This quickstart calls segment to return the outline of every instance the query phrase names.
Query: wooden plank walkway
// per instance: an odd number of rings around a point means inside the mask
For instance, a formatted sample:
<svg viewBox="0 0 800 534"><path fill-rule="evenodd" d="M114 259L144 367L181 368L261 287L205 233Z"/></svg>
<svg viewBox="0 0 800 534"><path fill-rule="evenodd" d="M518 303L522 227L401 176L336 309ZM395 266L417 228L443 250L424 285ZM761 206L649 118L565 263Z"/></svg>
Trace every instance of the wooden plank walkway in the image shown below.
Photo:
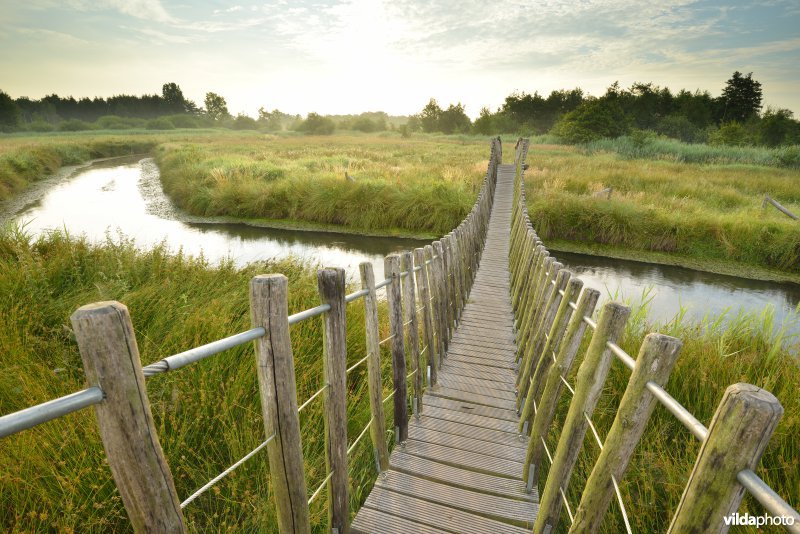
<svg viewBox="0 0 800 534"><path fill-rule="evenodd" d="M482 258L472 291L438 376L438 384L424 394L422 416L409 422L409 439L394 450L390 458L390 469L381 476L352 524L353 532L378 533L438 532L512 534L530 532L538 509L536 488L528 495L521 479L527 441L519 439L515 412L514 373L515 345L513 329L513 315L509 294L508 256L514 173L514 165L500 165L495 199Z"/></svg>

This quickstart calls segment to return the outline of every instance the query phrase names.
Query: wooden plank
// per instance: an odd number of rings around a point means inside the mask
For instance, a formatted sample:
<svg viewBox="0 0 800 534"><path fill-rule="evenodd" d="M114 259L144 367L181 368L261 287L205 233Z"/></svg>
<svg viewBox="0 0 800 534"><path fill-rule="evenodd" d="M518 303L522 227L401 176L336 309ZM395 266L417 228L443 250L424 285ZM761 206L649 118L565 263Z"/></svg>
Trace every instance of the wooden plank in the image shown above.
<svg viewBox="0 0 800 534"><path fill-rule="evenodd" d="M414 425L410 423L409 428L409 439L430 443L454 449L463 450L503 459L510 460L521 464L524 460L525 455L525 451L518 447L507 446L462 436L455 435Z"/></svg>
<svg viewBox="0 0 800 534"><path fill-rule="evenodd" d="M388 490L379 486L370 495L365 503L367 507L412 521L417 521L431 527L454 533L475 534L484 534L488 532L495 534L529 534L527 529L497 521L418 498Z"/></svg>
<svg viewBox="0 0 800 534"><path fill-rule="evenodd" d="M466 356L477 357L499 361L513 361L513 356L517 351L509 348L504 349L500 349L489 347L477 347L479 346L452 343L449 353Z"/></svg>
<svg viewBox="0 0 800 534"><path fill-rule="evenodd" d="M465 355L454 352L447 357L453 360L476 365L481 365L498 369L513 370L513 359L506 361L502 361L485 358L474 355Z"/></svg>
<svg viewBox="0 0 800 534"><path fill-rule="evenodd" d="M449 447L431 443L408 439L403 450L408 454L418 456L452 466L493 475L517 479L521 478L523 467L522 463L490 456L485 454L453 449Z"/></svg>
<svg viewBox="0 0 800 534"><path fill-rule="evenodd" d="M450 387L438 386L428 392L432 395L458 400L461 400L472 403L502 409L513 410L517 407L514 400L506 400L488 396L483 394L456 389Z"/></svg>
<svg viewBox="0 0 800 534"><path fill-rule="evenodd" d="M441 369L454 376L462 376L467 377L482 378L488 381L497 383L509 386L513 388L515 383L513 371L510 369L493 368L456 361L447 360Z"/></svg>
<svg viewBox="0 0 800 534"><path fill-rule="evenodd" d="M517 436L516 428L515 424L492 418L473 414L466 414L456 411L430 406L425 412L425 416L457 422L482 428L486 428L510 433L515 436Z"/></svg>
<svg viewBox="0 0 800 534"><path fill-rule="evenodd" d="M509 410L494 408L458 400L449 399L432 395L427 395L423 401L425 405L435 406L468 414L476 414L503 420L516 422L520 419L513 410Z"/></svg>
<svg viewBox="0 0 800 534"><path fill-rule="evenodd" d="M412 533L425 534L440 534L449 532L415 522L367 507L363 507L358 513L353 523L352 523L350 532L357 534L405 534Z"/></svg>
<svg viewBox="0 0 800 534"><path fill-rule="evenodd" d="M516 398L513 386L508 386L501 383L493 382L481 378L467 377L460 377L456 375L449 374L444 377L445 383L440 383L442 386L477 393L502 399L514 401Z"/></svg>
<svg viewBox="0 0 800 534"><path fill-rule="evenodd" d="M424 417L413 421L414 425L438 431L467 437L515 447L526 448L527 444L527 439L521 440L517 434L510 433L499 430L478 427L465 423L430 417L427 411ZM427 410L437 406L433 405L428 405Z"/></svg>
<svg viewBox="0 0 800 534"><path fill-rule="evenodd" d="M510 522L527 527L532 527L538 508L536 504L476 492L431 481L424 478L412 476L398 471L390 471L386 478L381 477L376 482L376 486L407 495L424 498L433 502L486 517Z"/></svg>

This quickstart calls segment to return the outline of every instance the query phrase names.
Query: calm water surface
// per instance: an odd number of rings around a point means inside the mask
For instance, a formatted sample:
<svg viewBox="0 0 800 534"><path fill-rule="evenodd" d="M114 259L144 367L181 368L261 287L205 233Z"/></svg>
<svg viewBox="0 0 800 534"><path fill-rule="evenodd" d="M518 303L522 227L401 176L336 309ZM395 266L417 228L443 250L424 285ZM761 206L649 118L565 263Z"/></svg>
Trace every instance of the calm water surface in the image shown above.
<svg viewBox="0 0 800 534"><path fill-rule="evenodd" d="M319 265L344 267L352 279L358 276L358 264L363 261L373 261L377 280L383 278L383 255L420 246L427 242L415 240L262 228L242 224L218 223L187 216L175 208L162 192L156 166L150 158L118 159L96 164L55 183L43 186L29 194L26 205L5 206L0 218L24 223L30 232L39 233L54 229L65 229L72 234L85 234L91 241L124 235L144 247L164 242L173 250L195 255L202 254L213 263L228 258L240 265L255 261L292 256ZM800 302L800 286L796 284L764 282L707 273L681 268L567 253L554 252L558 259L604 295L638 302L645 293L651 297L650 316L657 320L669 320L683 307L691 318L751 311L759 312L767 306L773 307L778 328L785 322L789 331L800 334L800 328L792 313Z"/></svg>

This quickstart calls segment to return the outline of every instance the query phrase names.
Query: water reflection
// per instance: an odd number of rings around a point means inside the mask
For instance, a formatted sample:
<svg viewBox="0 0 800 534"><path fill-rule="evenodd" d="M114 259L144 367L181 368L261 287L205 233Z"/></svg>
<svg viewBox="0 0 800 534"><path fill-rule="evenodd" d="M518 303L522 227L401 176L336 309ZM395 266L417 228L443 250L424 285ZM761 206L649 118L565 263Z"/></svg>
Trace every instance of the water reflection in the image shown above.
<svg viewBox="0 0 800 534"><path fill-rule="evenodd" d="M740 311L762 311L767 304L773 306L778 329L788 319L787 330L800 334L800 324L791 320L791 315L800 302L800 285L753 280L737 277L697 271L680 267L650 264L563 252L552 252L568 269L581 276L587 286L599 290L605 298L612 296L637 302L645 295L652 300L650 306L650 318L662 321L672 319L682 307L686 309L688 318L701 319L706 315L715 317L726 311L734 315Z"/></svg>

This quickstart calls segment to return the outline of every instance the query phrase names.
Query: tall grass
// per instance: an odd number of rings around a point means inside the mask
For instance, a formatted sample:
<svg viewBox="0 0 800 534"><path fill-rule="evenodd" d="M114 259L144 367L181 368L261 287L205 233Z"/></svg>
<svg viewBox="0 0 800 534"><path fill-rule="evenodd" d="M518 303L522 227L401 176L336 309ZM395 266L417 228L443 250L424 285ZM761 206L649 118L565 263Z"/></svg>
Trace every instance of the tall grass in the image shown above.
<svg viewBox="0 0 800 534"><path fill-rule="evenodd" d="M69 315L82 304L113 298L127 304L131 312L143 363L249 328L247 285L254 273L281 272L289 277L289 312L293 313L318 304L315 276L309 268L290 260L257 264L239 270L229 263L211 267L201 259L169 254L162 246L142 253L125 241L95 245L56 234L34 240L17 232L0 233L0 295L0 346L0 413L7 413L84 387L81 363L69 324ZM796 340L775 339L770 314L740 316L727 325L711 319L695 324L678 319L659 325L648 324L646 309L637 307L621 344L630 354L636 354L645 333L654 329L684 339L684 347L666 389L707 425L727 385L743 380L773 391L786 410L758 470L759 475L794 506L800 502L800 400L796 393L800 387ZM0 463L0 529L7 531L129 531L129 526L104 455L91 410L85 410L3 440ZM181 498L185 497L264 440L252 348L244 346L175 372L147 380L156 426ZM665 410L657 408L621 487L636 532L664 531L700 448L695 439ZM184 510L192 531L275 531L274 512L266 456L262 452ZM318 319L291 327L300 402L322 386L321 333ZM320 404L315 402L302 414L303 443L309 492L325 478ZM351 443L369 419L364 368L348 375L348 433ZM608 430L630 372L615 363L593 419L604 436ZM367 439L351 462L352 511L362 502L376 477ZM359 301L347 307L349 365L364 355L363 308ZM573 509L598 450L588 438L570 485L569 499ZM326 530L325 492L311 510L316 531ZM604 526L604 532L620 532L623 526L614 504ZM384 394L390 392L390 370L384 367ZM744 509L760 514L759 507L747 499ZM548 438L552 447L558 437L556 432Z"/></svg>
<svg viewBox="0 0 800 534"><path fill-rule="evenodd" d="M169 254L162 246L143 253L124 241L95 246L57 234L35 240L8 231L0 237L0 349L0 413L5 414L85 387L81 364L69 323L69 315L80 305L111 298L125 303L130 309L144 365L180 351L249 328L248 280L257 273L280 272L289 277L289 312L293 313L319 304L315 275L310 268L290 260L258 264L240 270L227 263L211 267L202 260ZM59 531L126 531L130 528L103 451L91 408L3 440L0 457L0 530L8 532ZM265 439L252 349L247 345L221 354L199 364L148 380L147 386L156 426L181 499L185 498ZM274 512L266 455L263 451L184 510L192 531L275 531ZM291 327L291 334L297 371L298 399L302 402L322 385L321 326L318 318ZM301 421L309 491L325 479L321 404L315 400L303 413ZM365 370L359 367L348 376L349 438L353 440L369 420ZM375 477L371 451L367 439L351 458L354 511ZM349 365L365 354L362 301L347 306ZM311 508L313 520L321 532L326 521L325 492ZM388 395L391 372L384 373Z"/></svg>
<svg viewBox="0 0 800 534"><path fill-rule="evenodd" d="M545 238L623 247L631 251L652 251L669 253L684 257L736 263L800 274L800 225L772 209L762 210L761 203L766 192L792 210L800 213L800 175L799 171L749 164L692 164L661 160L628 160L611 153L586 154L575 148L541 146L531 150L530 168L526 174L529 209L535 228ZM614 188L612 199L593 197L593 193L609 186Z"/></svg>
<svg viewBox="0 0 800 534"><path fill-rule="evenodd" d="M263 136L256 140L228 136L207 142L169 143L161 145L156 154L166 192L180 207L197 216L224 215L240 218L284 219L345 226L355 229L393 233L415 233L442 234L456 226L469 210L485 173L487 153L485 139L477 140L427 137L410 139L358 136L308 137L303 138Z"/></svg>
<svg viewBox="0 0 800 534"><path fill-rule="evenodd" d="M629 159L639 159L662 160L684 163L713 164L737 164L767 166L800 169L800 146L787 146L775 148L748 146L715 146L703 144L692 144L669 138L641 136L624 136L614 139L606 138L585 144L582 148L589 154L600 152L613 152Z"/></svg>

